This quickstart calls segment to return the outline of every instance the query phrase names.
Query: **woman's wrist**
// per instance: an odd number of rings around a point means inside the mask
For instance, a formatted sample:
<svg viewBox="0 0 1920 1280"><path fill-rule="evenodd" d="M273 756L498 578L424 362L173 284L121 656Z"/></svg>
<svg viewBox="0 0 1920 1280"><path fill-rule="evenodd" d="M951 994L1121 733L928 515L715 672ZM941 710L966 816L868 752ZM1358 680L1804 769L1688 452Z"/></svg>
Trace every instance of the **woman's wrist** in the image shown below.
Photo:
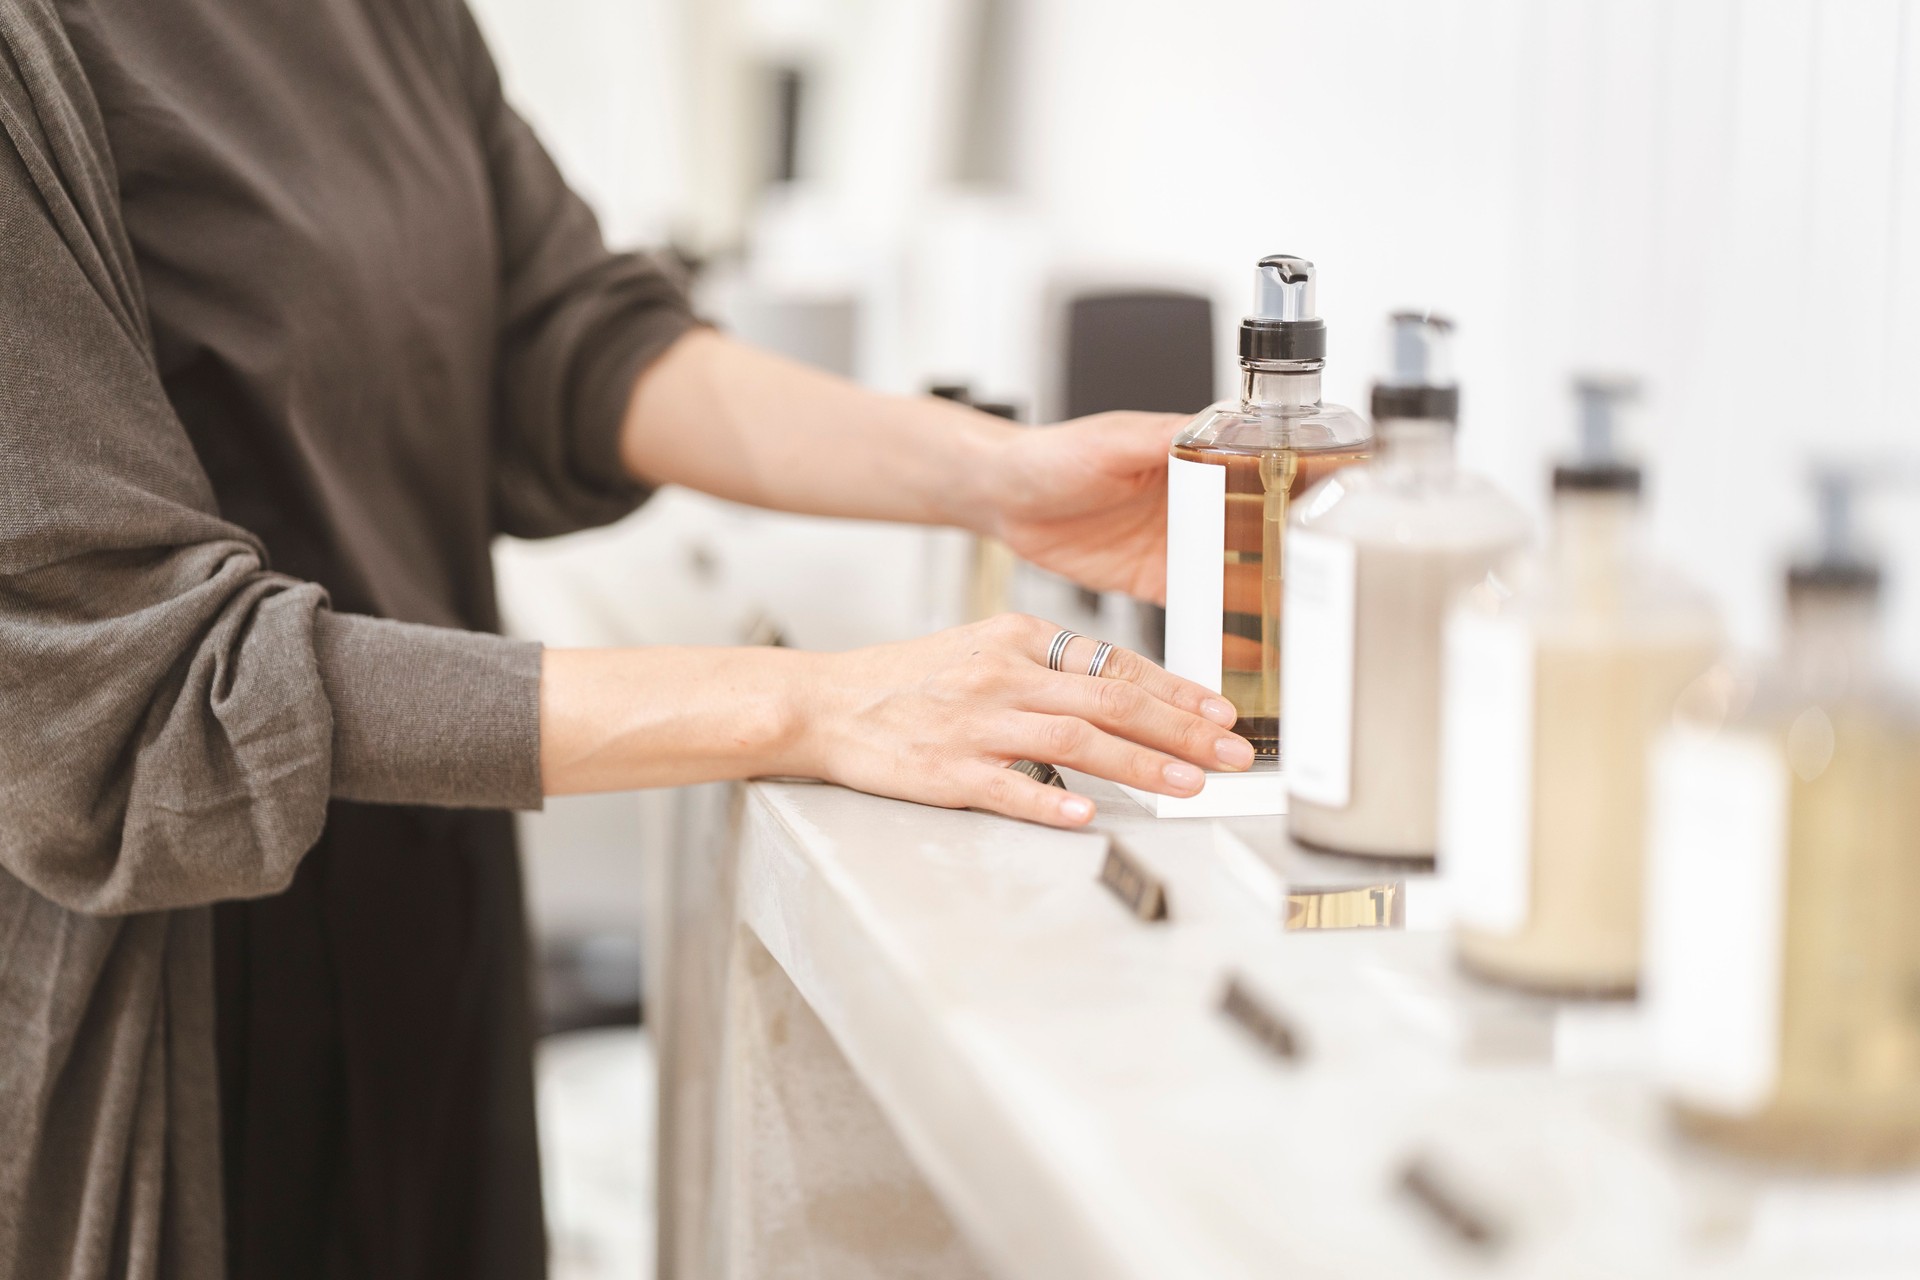
<svg viewBox="0 0 1920 1280"><path fill-rule="evenodd" d="M998 418L945 401L915 401L938 420L910 424L914 437L939 441L942 447L928 452L933 464L927 469L929 523L949 525L991 537L1000 530L1002 502L1012 480L1014 450L1022 429Z"/></svg>

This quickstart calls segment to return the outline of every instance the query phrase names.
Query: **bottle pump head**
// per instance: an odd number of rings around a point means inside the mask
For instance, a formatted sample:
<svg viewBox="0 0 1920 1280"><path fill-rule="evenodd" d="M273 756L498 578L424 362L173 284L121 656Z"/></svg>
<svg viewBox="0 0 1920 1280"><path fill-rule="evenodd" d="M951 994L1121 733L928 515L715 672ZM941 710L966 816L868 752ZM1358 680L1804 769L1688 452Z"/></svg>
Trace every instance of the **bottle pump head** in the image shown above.
<svg viewBox="0 0 1920 1280"><path fill-rule="evenodd" d="M1878 594L1883 573L1878 559L1859 544L1854 511L1860 489L1875 476L1866 467L1825 464L1814 466L1809 477L1814 488L1817 514L1817 541L1812 555L1791 563L1786 574L1789 594L1810 591L1853 593L1871 596Z"/></svg>
<svg viewBox="0 0 1920 1280"><path fill-rule="evenodd" d="M1325 361L1326 325L1316 314L1316 269L1310 261L1289 255L1271 255L1261 260L1256 268L1253 313L1244 319L1240 329L1240 357L1243 363Z"/></svg>
<svg viewBox="0 0 1920 1280"><path fill-rule="evenodd" d="M1639 494L1643 479L1642 467L1624 457L1621 447L1620 417L1624 408L1639 398L1640 388L1634 379L1623 377L1583 376L1575 379L1574 388L1578 411L1578 449L1573 458L1554 467L1553 486L1556 492L1615 493L1631 496Z"/></svg>
<svg viewBox="0 0 1920 1280"><path fill-rule="evenodd" d="M1429 312L1399 312L1389 317L1390 373L1373 388L1371 410L1376 422L1392 419L1416 419L1455 423L1458 417L1459 390L1452 371L1451 350L1453 324L1448 318Z"/></svg>

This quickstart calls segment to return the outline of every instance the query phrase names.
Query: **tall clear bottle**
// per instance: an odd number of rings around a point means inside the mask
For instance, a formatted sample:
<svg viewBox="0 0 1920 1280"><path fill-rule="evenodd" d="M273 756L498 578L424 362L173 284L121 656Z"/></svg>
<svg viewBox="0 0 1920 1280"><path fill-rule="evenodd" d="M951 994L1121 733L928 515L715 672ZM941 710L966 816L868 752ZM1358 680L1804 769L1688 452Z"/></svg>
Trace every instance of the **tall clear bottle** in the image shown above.
<svg viewBox="0 0 1920 1280"><path fill-rule="evenodd" d="M1822 549L1787 571L1785 641L1781 661L1756 681L1718 671L1691 690L1655 753L1647 994L1660 1072L1682 1129L1737 1152L1816 1167L1871 1168L1920 1163L1920 932L1913 915L1920 898L1920 698L1890 682L1880 662L1881 565L1853 545L1849 513L1859 476L1833 470L1821 475Z"/></svg>
<svg viewBox="0 0 1920 1280"><path fill-rule="evenodd" d="M1406 312L1389 320L1392 374L1373 391L1376 452L1371 463L1338 471L1293 505L1285 574L1283 639L1290 833L1296 840L1343 853L1400 858L1433 856L1436 840L1442 631L1448 605L1529 540L1528 517L1491 483L1454 465L1459 396L1450 361L1451 324L1442 317Z"/></svg>
<svg viewBox="0 0 1920 1280"><path fill-rule="evenodd" d="M1450 618L1446 642L1439 858L1455 913L1457 955L1467 968L1488 979L1533 990L1594 995L1631 995L1640 974L1646 753L1682 690L1711 664L1720 640L1715 614L1705 598L1642 551L1641 467L1624 459L1617 444L1619 411L1635 392L1629 383L1588 380L1577 383L1581 446L1578 457L1555 468L1551 537L1541 561L1517 575L1511 590L1498 583L1471 590Z"/></svg>
<svg viewBox="0 0 1920 1280"><path fill-rule="evenodd" d="M1371 442L1367 422L1350 409L1321 400L1321 379L1326 353L1326 326L1316 315L1316 274L1311 261L1278 254L1261 260L1256 270L1254 312L1240 326L1241 398L1217 404L1201 414L1173 443L1169 467L1168 562L1166 657L1168 670L1221 692L1240 712L1236 730L1251 741L1267 769L1279 764L1281 733L1280 671L1283 546L1291 501L1332 472L1365 459Z"/></svg>

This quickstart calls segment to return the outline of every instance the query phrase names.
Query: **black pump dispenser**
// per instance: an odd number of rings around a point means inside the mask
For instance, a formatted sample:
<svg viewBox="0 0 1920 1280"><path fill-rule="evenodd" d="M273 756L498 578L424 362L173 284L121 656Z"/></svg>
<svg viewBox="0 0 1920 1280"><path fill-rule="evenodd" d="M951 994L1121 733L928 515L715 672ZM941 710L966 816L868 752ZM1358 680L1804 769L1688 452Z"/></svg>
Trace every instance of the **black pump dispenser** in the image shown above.
<svg viewBox="0 0 1920 1280"><path fill-rule="evenodd" d="M1324 361L1326 353L1326 325L1316 314L1316 270L1312 262L1290 255L1269 255L1258 263L1253 314L1244 319L1240 328L1239 352L1242 363Z"/></svg>
<svg viewBox="0 0 1920 1280"><path fill-rule="evenodd" d="M1860 546L1853 511L1860 490L1869 478L1864 469L1833 465L1816 466L1809 477L1815 490L1819 536L1813 554L1790 564L1785 580L1790 595L1814 591L1878 596L1884 574L1878 558Z"/></svg>
<svg viewBox="0 0 1920 1280"><path fill-rule="evenodd" d="M1628 496L1638 495L1643 485L1643 470L1639 464L1626 460L1620 450L1619 418L1621 409L1639 398L1639 384L1631 378L1586 376L1575 379L1574 390L1579 412L1578 451L1574 458L1556 466L1552 475L1554 492L1616 493Z"/></svg>
<svg viewBox="0 0 1920 1280"><path fill-rule="evenodd" d="M1453 324L1448 318L1428 312L1397 312L1390 317L1391 373L1373 387L1370 410L1375 423L1391 419L1414 419L1457 424L1459 412L1459 389L1448 358Z"/></svg>

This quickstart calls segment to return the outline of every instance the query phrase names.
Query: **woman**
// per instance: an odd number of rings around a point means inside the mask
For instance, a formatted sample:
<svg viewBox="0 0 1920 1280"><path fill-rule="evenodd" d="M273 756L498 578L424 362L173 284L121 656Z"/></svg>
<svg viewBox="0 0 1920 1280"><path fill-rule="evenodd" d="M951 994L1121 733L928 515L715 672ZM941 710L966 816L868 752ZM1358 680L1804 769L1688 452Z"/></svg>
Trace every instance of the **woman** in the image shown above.
<svg viewBox="0 0 1920 1280"><path fill-rule="evenodd" d="M1199 769L1250 761L1227 704L1127 653L1090 679L1090 642L1070 647L1067 675L1045 669L1051 627L1011 618L856 654L705 650L550 652L499 637L486 547L493 534L548 535L614 519L664 481L791 511L963 524L1093 585L1159 593L1167 419L1135 415L1023 434L951 405L879 397L699 329L670 278L645 257L613 255L501 91L472 20L457 0L0 0L0 880L0 1275L530 1277L544 1270L533 1134L525 930L506 811L560 793L784 773L1071 827L1092 805L1002 767L1030 755L1172 794L1198 789Z"/></svg>

